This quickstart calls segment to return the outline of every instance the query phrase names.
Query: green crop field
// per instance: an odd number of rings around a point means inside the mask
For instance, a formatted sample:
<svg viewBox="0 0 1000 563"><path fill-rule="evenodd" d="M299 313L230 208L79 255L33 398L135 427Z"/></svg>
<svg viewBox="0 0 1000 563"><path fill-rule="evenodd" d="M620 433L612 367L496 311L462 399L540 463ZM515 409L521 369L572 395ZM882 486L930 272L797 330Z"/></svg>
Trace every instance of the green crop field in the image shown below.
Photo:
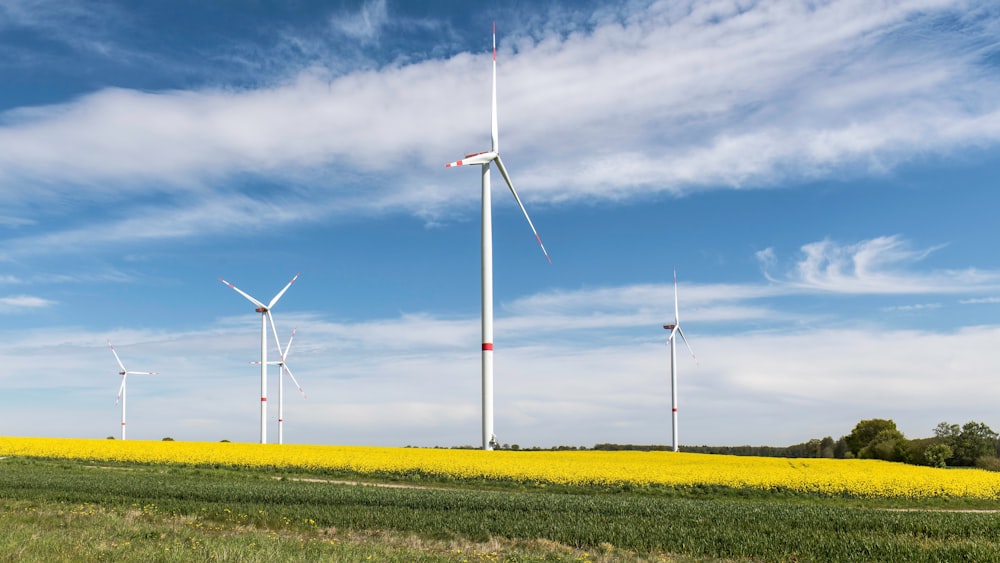
<svg viewBox="0 0 1000 563"><path fill-rule="evenodd" d="M426 486L410 483L387 486L353 484L264 469L211 469L170 465L112 463L10 457L0 460L0 559L54 561L189 561L193 560L282 561L634 561L734 560L739 561L1000 561L1000 515L989 510L995 503L957 499L932 502L869 500L723 489L660 488L635 492L541 486L529 487L498 483L488 487L459 480Z"/></svg>

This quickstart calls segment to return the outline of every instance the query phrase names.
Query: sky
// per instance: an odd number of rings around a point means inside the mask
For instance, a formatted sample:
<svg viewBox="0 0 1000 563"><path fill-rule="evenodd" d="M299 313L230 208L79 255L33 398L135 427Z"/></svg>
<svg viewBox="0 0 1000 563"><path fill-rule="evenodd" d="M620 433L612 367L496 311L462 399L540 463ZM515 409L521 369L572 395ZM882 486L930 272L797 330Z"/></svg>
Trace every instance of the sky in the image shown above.
<svg viewBox="0 0 1000 563"><path fill-rule="evenodd" d="M678 353L679 432L681 445L786 445L847 433L863 418L892 418L908 438L931 436L938 422L980 421L1000 430L1000 251L1000 5L962 0L753 0L406 2L396 0L163 2L2 0L0 15L0 435L99 438L120 434L119 369L107 345L110 339L128 370L159 372L127 378L128 438L256 442L260 429L260 320L251 303L218 281L220 276L265 303L301 273L272 311L282 341L297 330L287 360L306 397L286 381L284 443L395 446L480 445L480 177L475 167L445 168L444 164L490 148L491 29L496 22L498 120L503 160L553 262L548 264L509 191L494 176L495 430L499 443L532 446L671 443L669 350L662 324L672 322L675 268L682 326L697 359ZM277 442L277 369L269 374L268 442Z"/></svg>

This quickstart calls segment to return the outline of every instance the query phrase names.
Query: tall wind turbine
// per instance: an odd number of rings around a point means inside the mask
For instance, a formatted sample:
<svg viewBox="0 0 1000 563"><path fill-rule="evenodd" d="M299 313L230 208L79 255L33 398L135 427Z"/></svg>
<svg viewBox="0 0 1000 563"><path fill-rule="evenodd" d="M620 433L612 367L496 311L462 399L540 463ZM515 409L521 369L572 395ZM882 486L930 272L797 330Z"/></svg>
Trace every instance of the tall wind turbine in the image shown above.
<svg viewBox="0 0 1000 563"><path fill-rule="evenodd" d="M671 331L668 340L670 348L671 382L672 406L672 435L673 451L679 451L678 432L678 400L677 377L676 334L680 336L692 357L696 360L695 354L688 343L680 326L679 319L679 309L677 291L677 277L675 268L674 273L674 287L675 315L673 324L664 324L663 328Z"/></svg>
<svg viewBox="0 0 1000 563"><path fill-rule="evenodd" d="M126 380L128 375L157 375L157 372L131 371L126 369L109 339L108 344L121 370L119 373L122 377L122 381L118 393L116 400L116 405L119 401L121 404L121 439L126 440Z"/></svg>
<svg viewBox="0 0 1000 563"><path fill-rule="evenodd" d="M266 430L267 418L267 322L270 317L270 310L278 301L299 276L298 272L279 293L275 295L267 305L246 293L227 281L220 277L219 280L234 290L256 306L255 311L261 314L261 402L260 442L265 445L267 441L267 434Z"/></svg>
<svg viewBox="0 0 1000 563"><path fill-rule="evenodd" d="M283 378L286 371L293 382L304 399L307 398L303 389L298 383L287 364L286 359L288 354L297 329L293 329L292 333L287 344L283 350L282 350L275 326L273 320L273 315L270 316L272 330L278 349L280 357L279 361L268 362L269 365L275 365L279 366L279 379L278 396L279 404L278 427L278 443L283 445L283 423L284 419L283 400ZM250 364L258 365L260 362L255 361Z"/></svg>
<svg viewBox="0 0 1000 563"><path fill-rule="evenodd" d="M494 22L493 32L492 100L491 105L491 134L492 148L488 151L467 155L464 159L447 164L446 167L469 165L480 165L482 181L482 253L481 257L482 279L482 442L484 450L492 450L496 442L493 426L493 297L492 274L492 225L490 168L494 162L532 230L547 260L552 262L529 216L516 191L499 153L496 82L496 27Z"/></svg>

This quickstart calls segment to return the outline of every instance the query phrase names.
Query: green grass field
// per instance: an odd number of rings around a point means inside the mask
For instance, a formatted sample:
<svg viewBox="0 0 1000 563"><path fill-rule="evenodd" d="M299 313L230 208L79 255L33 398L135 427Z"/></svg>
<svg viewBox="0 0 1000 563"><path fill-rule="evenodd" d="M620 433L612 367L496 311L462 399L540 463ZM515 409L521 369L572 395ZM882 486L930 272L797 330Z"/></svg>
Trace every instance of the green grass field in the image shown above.
<svg viewBox="0 0 1000 563"><path fill-rule="evenodd" d="M177 466L110 464L9 457L0 462L0 559L22 561L181 561L204 560L257 561L691 561L712 560L765 561L1000 561L1000 514L990 511L995 503L980 501L879 501L716 489L663 489L632 491L453 482L397 482L395 487L333 483L329 477L258 470L212 469Z"/></svg>

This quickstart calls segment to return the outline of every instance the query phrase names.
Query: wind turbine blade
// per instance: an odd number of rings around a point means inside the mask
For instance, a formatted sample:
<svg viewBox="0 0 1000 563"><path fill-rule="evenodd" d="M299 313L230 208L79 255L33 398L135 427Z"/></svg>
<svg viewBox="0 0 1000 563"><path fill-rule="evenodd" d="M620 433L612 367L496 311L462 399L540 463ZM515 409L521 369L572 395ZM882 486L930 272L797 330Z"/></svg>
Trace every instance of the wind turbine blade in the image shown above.
<svg viewBox="0 0 1000 563"><path fill-rule="evenodd" d="M126 375L122 375L122 382L118 391L118 392L115 403L117 405L120 401L125 388Z"/></svg>
<svg viewBox="0 0 1000 563"><path fill-rule="evenodd" d="M491 115L491 139L493 152L499 152L497 106L496 71L496 25L493 21L493 55L492 78L492 92Z"/></svg>
<svg viewBox="0 0 1000 563"><path fill-rule="evenodd" d="M294 327L288 342L282 354L282 358L287 358L292 342L294 339L297 329L297 327Z"/></svg>
<svg viewBox="0 0 1000 563"><path fill-rule="evenodd" d="M269 309L274 306L283 295L296 280L300 275L298 272L288 283L270 302L267 307Z"/></svg>
<svg viewBox="0 0 1000 563"><path fill-rule="evenodd" d="M304 391L295 378L290 369L286 364L284 368L290 377L300 393L304 399L308 399Z"/></svg>
<svg viewBox="0 0 1000 563"><path fill-rule="evenodd" d="M283 365L283 362L279 361L269 361L268 360L267 365ZM256 365L258 366L262 363L259 361L251 361L247 363L250 365Z"/></svg>
<svg viewBox="0 0 1000 563"><path fill-rule="evenodd" d="M674 339L675 335L678 331L678 327L675 325L671 330L671 331L668 337L668 342Z"/></svg>
<svg viewBox="0 0 1000 563"><path fill-rule="evenodd" d="M265 313L270 323L275 341L282 363L284 362L284 357L278 337L274 321L272 316L269 310Z"/></svg>
<svg viewBox="0 0 1000 563"><path fill-rule="evenodd" d="M676 329L680 335L684 343L692 357L697 363L697 359L693 350L690 346L686 339L682 330L681 330L679 326Z"/></svg>
<svg viewBox="0 0 1000 563"><path fill-rule="evenodd" d="M499 155L497 155L495 161L499 170L526 219L534 234L547 260L550 264L552 263L551 259L544 246L530 218L514 187L507 171Z"/></svg>
<svg viewBox="0 0 1000 563"><path fill-rule="evenodd" d="M223 283L231 288L255 305L260 308L266 308L266 306L261 302L238 288L231 283L220 277L218 279Z"/></svg>
<svg viewBox="0 0 1000 563"><path fill-rule="evenodd" d="M117 362L120 367L122 372L126 372L127 371L114 348L109 339L107 340L108 344Z"/></svg>
<svg viewBox="0 0 1000 563"><path fill-rule="evenodd" d="M679 310L677 284L677 279L676 268L674 268L674 286L675 308L675 324L679 326Z"/></svg>
<svg viewBox="0 0 1000 563"><path fill-rule="evenodd" d="M158 372L133 371L126 371L127 376L128 375L158 375Z"/></svg>

